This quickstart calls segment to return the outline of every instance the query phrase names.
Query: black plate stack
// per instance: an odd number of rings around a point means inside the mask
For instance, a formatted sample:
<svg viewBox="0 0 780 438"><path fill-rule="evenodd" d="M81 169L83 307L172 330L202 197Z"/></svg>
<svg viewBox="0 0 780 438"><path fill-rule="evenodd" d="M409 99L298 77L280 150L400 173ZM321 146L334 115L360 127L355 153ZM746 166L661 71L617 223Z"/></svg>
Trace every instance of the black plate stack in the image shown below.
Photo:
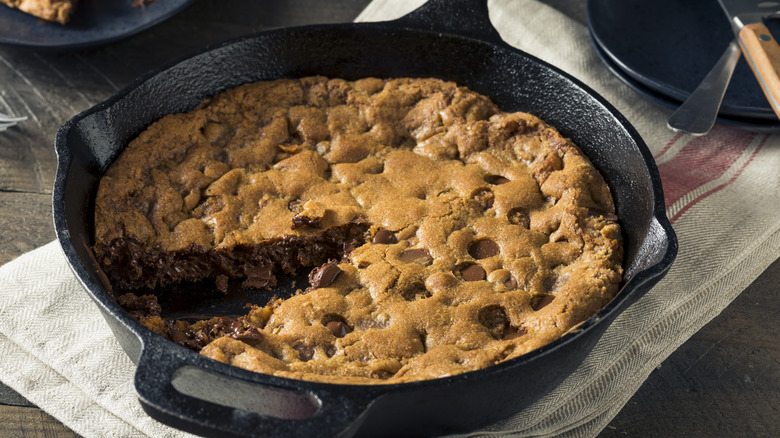
<svg viewBox="0 0 780 438"><path fill-rule="evenodd" d="M716 0L589 0L587 6L589 31L599 56L611 71L626 84L647 98L669 109L676 109L695 89L734 38L727 18ZM719 111L718 122L742 127L751 131L771 133L780 132L780 122L772 111L746 61L741 57ZM769 19L764 22L773 34L780 35L780 20Z"/></svg>

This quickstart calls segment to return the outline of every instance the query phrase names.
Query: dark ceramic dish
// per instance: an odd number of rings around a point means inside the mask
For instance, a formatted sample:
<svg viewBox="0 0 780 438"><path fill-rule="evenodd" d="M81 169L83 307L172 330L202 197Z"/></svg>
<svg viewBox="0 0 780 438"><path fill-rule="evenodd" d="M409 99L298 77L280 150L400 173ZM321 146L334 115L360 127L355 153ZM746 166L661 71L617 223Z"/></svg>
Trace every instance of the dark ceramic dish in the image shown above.
<svg viewBox="0 0 780 438"><path fill-rule="evenodd" d="M734 37L727 17L716 0L587 0L588 25L593 39L604 55L621 70L623 74L639 85L680 104L691 94L714 65ZM720 116L755 121L756 125L766 121L774 122L778 121L745 59L740 58L725 95L720 110ZM764 22L774 35L780 35L780 20L773 19Z"/></svg>
<svg viewBox="0 0 780 438"><path fill-rule="evenodd" d="M632 77L618 66L603 50L594 40L594 47L601 60L610 71L620 80L634 90L649 100L661 106L671 110L676 110L681 104L681 102L673 99L646 86ZM768 134L774 134L780 132L780 122L777 118L771 119L744 117L725 115L721 113L717 117L716 121L727 125L736 126L752 132Z"/></svg>
<svg viewBox="0 0 780 438"><path fill-rule="evenodd" d="M47 22L0 4L0 44L47 50L70 50L86 48L117 41L129 37L160 23L181 11L196 0L168 0L156 2L143 7L133 7L133 0L81 1L69 23L65 25Z"/></svg>
<svg viewBox="0 0 780 438"><path fill-rule="evenodd" d="M135 385L142 407L155 419L181 429L210 436L426 436L473 430L516 413L556 386L580 364L616 316L653 286L668 270L677 252L677 240L665 215L660 176L647 147L626 120L605 100L567 74L505 44L489 22L484 0L433 0L416 11L393 22L312 26L277 30L245 37L207 50L140 79L110 99L70 119L57 134L58 170L53 194L54 220L58 238L75 274L97 304L129 357L137 363ZM441 379L402 384L366 386L313 383L258 374L210 360L158 336L140 325L118 306L90 249L93 242L93 200L100 176L132 137L162 115L191 109L203 99L231 87L251 81L316 74L351 79L369 76L390 77L438 77L456 81L490 97L503 109L528 111L542 117L576 142L602 172L613 191L624 232L625 248L625 281L617 297L576 331L538 350L490 368Z"/></svg>

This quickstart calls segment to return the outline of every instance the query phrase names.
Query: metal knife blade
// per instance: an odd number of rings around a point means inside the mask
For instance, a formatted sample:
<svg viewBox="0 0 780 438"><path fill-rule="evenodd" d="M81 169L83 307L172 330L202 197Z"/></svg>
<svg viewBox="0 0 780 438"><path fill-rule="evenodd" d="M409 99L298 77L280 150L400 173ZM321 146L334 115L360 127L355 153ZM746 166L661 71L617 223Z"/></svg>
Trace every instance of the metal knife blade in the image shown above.
<svg viewBox="0 0 780 438"><path fill-rule="evenodd" d="M780 118L780 47L763 22L763 18L780 14L780 2L774 1L746 0L718 0L726 14L744 55L757 79L775 114Z"/></svg>

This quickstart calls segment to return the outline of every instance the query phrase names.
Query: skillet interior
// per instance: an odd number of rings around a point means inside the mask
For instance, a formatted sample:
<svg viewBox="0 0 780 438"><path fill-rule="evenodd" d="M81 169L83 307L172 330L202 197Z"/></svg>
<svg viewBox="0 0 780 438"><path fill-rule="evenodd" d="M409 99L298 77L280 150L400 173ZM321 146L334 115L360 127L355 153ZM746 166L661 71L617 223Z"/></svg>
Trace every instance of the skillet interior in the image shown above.
<svg viewBox="0 0 780 438"><path fill-rule="evenodd" d="M476 428L515 413L555 386L582 361L611 320L663 276L676 254L676 240L664 213L660 179L649 152L636 132L609 104L575 80L540 61L500 43L492 30L484 30L478 39L428 30L424 14L396 22L313 26L267 32L218 46L140 79L109 100L74 117L59 130L56 141L59 163L53 196L56 231L72 269L100 308L129 357L138 363L136 385L143 407L155 418L179 428L205 434L245 436L255 434L284 436L363 433L372 435L437 434ZM617 298L576 332L525 356L491 368L448 378L407 384L362 387L293 381L249 372L211 361L154 335L133 320L113 302L111 290L89 249L93 242L93 199L100 176L130 139L162 115L189 110L209 96L242 83L284 77L301 77L315 74L352 79L369 76L388 77L415 76L453 80L493 99L503 110L532 112L574 140L604 175L614 194L625 237L625 281ZM217 404L193 398L204 380L216 379L210 394Z"/></svg>

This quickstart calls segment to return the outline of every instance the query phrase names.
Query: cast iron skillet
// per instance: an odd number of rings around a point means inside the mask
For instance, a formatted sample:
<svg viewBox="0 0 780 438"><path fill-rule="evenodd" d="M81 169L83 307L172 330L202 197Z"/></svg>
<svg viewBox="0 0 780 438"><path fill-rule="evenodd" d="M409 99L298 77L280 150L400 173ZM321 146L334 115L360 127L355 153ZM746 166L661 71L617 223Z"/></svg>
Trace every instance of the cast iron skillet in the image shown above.
<svg viewBox="0 0 780 438"><path fill-rule="evenodd" d="M420 436L473 430L518 412L556 386L580 364L613 319L654 285L668 270L676 254L677 242L665 213L659 173L641 137L609 103L581 83L553 67L504 43L490 23L485 0L433 0L400 20L378 23L307 26L263 32L220 45L141 78L108 100L71 118L56 134L56 148L59 160L53 196L54 219L57 235L73 271L102 312L125 351L137 365L135 385L140 402L148 414L159 421L187 431L214 436ZM535 113L575 141L604 175L615 196L625 240L625 282L616 298L575 332L529 354L483 370L423 382L369 386L312 383L257 374L210 360L156 335L141 326L115 303L111 290L90 249L93 242L93 200L99 178L132 136L165 114L189 110L205 98L233 86L252 81L317 74L352 79L369 76L388 77L437 77L455 81L492 98L502 109Z"/></svg>

